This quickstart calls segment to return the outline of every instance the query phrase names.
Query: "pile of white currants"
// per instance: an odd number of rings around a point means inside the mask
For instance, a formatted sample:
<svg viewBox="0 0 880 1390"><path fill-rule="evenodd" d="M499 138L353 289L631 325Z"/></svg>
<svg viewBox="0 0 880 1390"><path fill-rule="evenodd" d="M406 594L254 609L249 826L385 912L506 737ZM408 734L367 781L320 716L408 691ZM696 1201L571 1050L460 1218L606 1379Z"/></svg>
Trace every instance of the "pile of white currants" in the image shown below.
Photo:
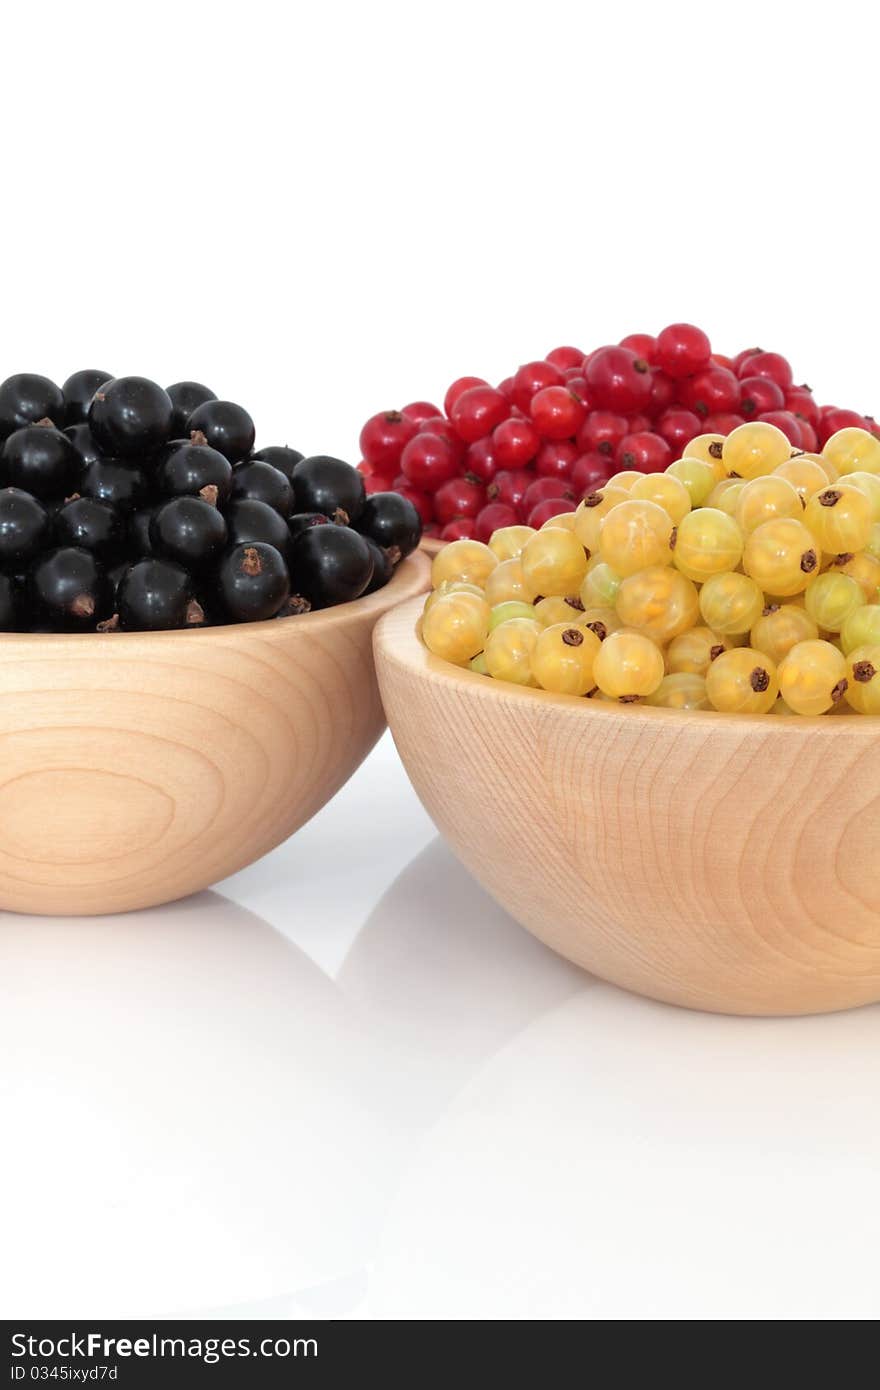
<svg viewBox="0 0 880 1390"><path fill-rule="evenodd" d="M794 450L787 436L770 423L754 421L726 435L702 434L662 473L620 472L581 502L576 511L552 517L539 529L511 525L495 532L487 545L470 539L452 542L434 557L431 592L421 622L422 638L432 654L491 677L562 694L688 710L712 709L733 713L821 715L827 713L880 714L880 440L861 428L844 428L830 438L820 454Z"/></svg>

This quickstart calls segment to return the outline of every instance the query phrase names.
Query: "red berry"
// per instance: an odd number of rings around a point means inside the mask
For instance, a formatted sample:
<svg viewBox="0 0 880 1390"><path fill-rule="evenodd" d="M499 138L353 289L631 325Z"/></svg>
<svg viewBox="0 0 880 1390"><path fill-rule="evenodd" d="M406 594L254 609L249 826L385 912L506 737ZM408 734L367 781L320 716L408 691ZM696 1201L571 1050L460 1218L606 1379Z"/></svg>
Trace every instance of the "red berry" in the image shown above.
<svg viewBox="0 0 880 1390"><path fill-rule="evenodd" d="M480 511L476 518L475 537L486 544L495 531L502 528L519 524L519 515L515 508L505 503L491 502Z"/></svg>
<svg viewBox="0 0 880 1390"><path fill-rule="evenodd" d="M651 369L645 359L639 357L629 349L618 347L605 347L591 357L585 369L585 376L591 396L600 408L630 414L645 409L650 401L652 389Z"/></svg>
<svg viewBox="0 0 880 1390"><path fill-rule="evenodd" d="M432 432L420 432L405 446L401 459L401 472L414 487L426 492L433 493L445 482L457 475L459 468L458 458L447 440Z"/></svg>
<svg viewBox="0 0 880 1390"><path fill-rule="evenodd" d="M482 485L467 478L453 478L441 486L434 495L433 502L434 514L438 522L446 524L457 518L475 518L485 504L486 498L485 489Z"/></svg>
<svg viewBox="0 0 880 1390"><path fill-rule="evenodd" d="M491 433L510 414L510 403L504 395L495 388L486 385L472 387L459 395L452 408L451 418L457 432L465 442L470 443Z"/></svg>
<svg viewBox="0 0 880 1390"><path fill-rule="evenodd" d="M707 335L695 326L684 323L677 323L664 328L657 338L655 362L669 376L678 379L695 374L708 364L711 356L711 345Z"/></svg>
<svg viewBox="0 0 880 1390"><path fill-rule="evenodd" d="M388 480L383 474L371 474L364 477L364 486L366 495L393 490L390 485Z"/></svg>
<svg viewBox="0 0 880 1390"><path fill-rule="evenodd" d="M564 346L552 349L546 356L546 360L561 369L573 368L582 369L584 360L584 354L582 350L571 346Z"/></svg>
<svg viewBox="0 0 880 1390"><path fill-rule="evenodd" d="M500 382L497 389L510 401L513 402L514 386L514 380L512 376L508 376L504 380Z"/></svg>
<svg viewBox="0 0 880 1390"><path fill-rule="evenodd" d="M652 388L649 409L653 415L660 414L672 405L675 399L675 384L671 378L657 368L651 368Z"/></svg>
<svg viewBox="0 0 880 1390"><path fill-rule="evenodd" d="M633 333L620 340L619 346L630 349L639 357L644 359L652 365L655 357L657 342L653 335Z"/></svg>
<svg viewBox="0 0 880 1390"><path fill-rule="evenodd" d="M659 418L654 428L656 433L666 441L675 457L681 456L687 443L703 431L703 423L694 412L681 408L673 408L664 412Z"/></svg>
<svg viewBox="0 0 880 1390"><path fill-rule="evenodd" d="M800 419L808 421L815 428L819 422L819 408L809 388L803 385L792 387L784 396L784 408L790 411Z"/></svg>
<svg viewBox="0 0 880 1390"><path fill-rule="evenodd" d="M680 403L704 419L707 415L735 410L739 403L739 382L733 373L722 367L714 367L710 365L693 376L679 382L678 394Z"/></svg>
<svg viewBox="0 0 880 1390"><path fill-rule="evenodd" d="M865 416L867 429L876 437L880 438L880 424L871 416Z"/></svg>
<svg viewBox="0 0 880 1390"><path fill-rule="evenodd" d="M532 398L530 409L532 420L537 431L544 439L561 440L573 437L587 416L586 408L574 393L565 386L551 386L538 391Z"/></svg>
<svg viewBox="0 0 880 1390"><path fill-rule="evenodd" d="M788 438L795 449L803 449L802 441L803 437L799 422L796 417L789 412L782 410L775 410L764 413L758 418L763 422L769 423L780 429Z"/></svg>
<svg viewBox="0 0 880 1390"><path fill-rule="evenodd" d="M809 420L795 415L799 425L801 434L801 446L805 451L814 452L818 450L818 436L816 430Z"/></svg>
<svg viewBox="0 0 880 1390"><path fill-rule="evenodd" d="M742 351L735 356L732 360L732 366L736 375L741 378L748 376L751 374L746 368L746 364L749 359L761 353L762 349L753 347Z"/></svg>
<svg viewBox="0 0 880 1390"><path fill-rule="evenodd" d="M464 458L465 446L451 421L441 415L427 419L420 427L419 433L431 433L445 440L449 445L457 459Z"/></svg>
<svg viewBox="0 0 880 1390"><path fill-rule="evenodd" d="M517 407L528 415L532 398L536 392L549 386L564 385L564 378L562 369L550 362L542 360L524 364L518 369L513 378L513 400Z"/></svg>
<svg viewBox="0 0 880 1390"><path fill-rule="evenodd" d="M431 522L423 524L423 536L435 538L439 538L440 530L439 525L434 522Z"/></svg>
<svg viewBox="0 0 880 1390"><path fill-rule="evenodd" d="M510 418L498 425L493 432L492 441L495 454L500 467L524 467L535 457L542 443L535 427L530 421L519 418Z"/></svg>
<svg viewBox="0 0 880 1390"><path fill-rule="evenodd" d="M462 539L471 539L475 537L476 525L474 518L458 518L443 526L439 537L444 541L449 542Z"/></svg>
<svg viewBox="0 0 880 1390"><path fill-rule="evenodd" d="M421 425L426 421L441 415L440 408L431 403L424 401L416 401L403 406L401 413L406 417Z"/></svg>
<svg viewBox="0 0 880 1390"><path fill-rule="evenodd" d="M734 372L737 375L733 361L730 357L714 352L710 360L712 364L723 367Z"/></svg>
<svg viewBox="0 0 880 1390"><path fill-rule="evenodd" d="M582 372L572 371L565 373L565 386L576 395L581 402L585 405L588 410L592 408L587 384Z"/></svg>
<svg viewBox="0 0 880 1390"><path fill-rule="evenodd" d="M579 453L577 446L567 439L560 441L549 441L542 444L535 458L535 471L538 476L553 477L568 479L571 475L574 465Z"/></svg>
<svg viewBox="0 0 880 1390"><path fill-rule="evenodd" d="M822 448L829 438L840 429L849 427L868 428L867 422L864 416L855 411L831 406L821 407L817 434L819 444Z"/></svg>
<svg viewBox="0 0 880 1390"><path fill-rule="evenodd" d="M725 435L730 433L740 425L744 423L744 418L741 414L734 412L710 414L702 422L702 433L713 433Z"/></svg>
<svg viewBox="0 0 880 1390"><path fill-rule="evenodd" d="M490 501L503 503L518 509L524 495L534 476L530 471L523 469L516 470L503 470L499 471L487 489L487 496Z"/></svg>
<svg viewBox="0 0 880 1390"><path fill-rule="evenodd" d="M379 412L366 421L360 433L360 447L365 461L379 468L397 468L403 449L417 431L418 425L398 411Z"/></svg>
<svg viewBox="0 0 880 1390"><path fill-rule="evenodd" d="M628 417L627 424L628 425L627 434L653 430L653 420L651 416L639 413Z"/></svg>
<svg viewBox="0 0 880 1390"><path fill-rule="evenodd" d="M529 486L523 496L519 505L520 514L524 516L528 514L540 503L551 499L555 501L562 499L573 501L575 496L574 489L568 484L558 478L542 477L534 480Z"/></svg>
<svg viewBox="0 0 880 1390"><path fill-rule="evenodd" d="M793 383L792 370L787 360L779 354L771 352L758 352L746 359L747 372L740 369L739 373L740 377L747 376L767 377L776 382L784 393L789 390Z"/></svg>
<svg viewBox="0 0 880 1390"><path fill-rule="evenodd" d="M465 474L473 479L484 484L490 483L497 473L501 465L497 457L493 440L493 436L487 436L468 446L464 456L463 467Z"/></svg>
<svg viewBox="0 0 880 1390"><path fill-rule="evenodd" d="M466 376L457 379L451 384L446 393L444 400L444 411L447 417L452 418L453 408L460 396L466 391L477 386L484 386L488 384L484 379L473 376Z"/></svg>
<svg viewBox="0 0 880 1390"><path fill-rule="evenodd" d="M535 505L528 514L526 524L537 530L553 517L560 514L569 513L575 510L575 504L574 499L554 497L543 501Z"/></svg>
<svg viewBox="0 0 880 1390"><path fill-rule="evenodd" d="M740 395L739 406L740 412L747 420L768 412L785 408L785 397L777 383L768 377L753 376L742 379L740 383Z"/></svg>
<svg viewBox="0 0 880 1390"><path fill-rule="evenodd" d="M615 458L618 468L622 470L634 469L647 473L662 472L672 460L672 451L666 440L659 435L648 431L627 434L617 447Z"/></svg>
<svg viewBox="0 0 880 1390"><path fill-rule="evenodd" d="M431 497L422 490L411 485L408 479L402 474L393 480L393 490L412 502L419 514L425 527L434 520L433 509Z"/></svg>
<svg viewBox="0 0 880 1390"><path fill-rule="evenodd" d="M603 486L618 470L618 466L611 456L594 452L582 454L576 461L571 472L571 485L577 497L581 497L594 490Z"/></svg>
<svg viewBox="0 0 880 1390"><path fill-rule="evenodd" d="M580 452L598 452L611 455L620 441L629 431L629 422L625 416L602 410L594 410L589 414L578 432L576 442Z"/></svg>

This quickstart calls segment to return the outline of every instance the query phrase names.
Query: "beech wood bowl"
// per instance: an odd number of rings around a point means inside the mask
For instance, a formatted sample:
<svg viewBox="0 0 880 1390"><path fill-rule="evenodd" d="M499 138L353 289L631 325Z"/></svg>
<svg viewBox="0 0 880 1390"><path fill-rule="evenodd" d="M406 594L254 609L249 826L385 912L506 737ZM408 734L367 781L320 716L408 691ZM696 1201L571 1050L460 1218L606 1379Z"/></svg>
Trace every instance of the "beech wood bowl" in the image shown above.
<svg viewBox="0 0 880 1390"><path fill-rule="evenodd" d="M431 557L437 554L447 543L436 537L432 536L428 537L422 537L420 548Z"/></svg>
<svg viewBox="0 0 880 1390"><path fill-rule="evenodd" d="M798 1014L829 1011L880 1000L880 718L741 716L621 706L524 689L457 668L429 654L415 632L422 601L417 598L383 617L374 635L379 683L391 732L419 797L463 863L511 915L553 949L595 974L633 991L676 1004L734 1014Z"/></svg>
<svg viewBox="0 0 880 1390"><path fill-rule="evenodd" d="M244 867L279 844L315 814L353 773L381 734L385 722L375 680L370 636L377 618L397 602L426 590L430 561L417 553L403 562L387 587L352 603L290 619L187 631L69 635L2 634L0 645L0 909L43 914L105 914L152 906L191 894Z"/></svg>

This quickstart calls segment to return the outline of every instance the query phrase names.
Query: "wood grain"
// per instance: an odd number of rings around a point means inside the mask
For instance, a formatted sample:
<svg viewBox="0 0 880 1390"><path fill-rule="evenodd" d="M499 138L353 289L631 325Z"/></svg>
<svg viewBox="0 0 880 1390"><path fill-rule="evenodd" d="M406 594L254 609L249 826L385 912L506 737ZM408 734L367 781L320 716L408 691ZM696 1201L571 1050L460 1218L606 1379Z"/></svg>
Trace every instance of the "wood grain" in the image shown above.
<svg viewBox="0 0 880 1390"><path fill-rule="evenodd" d="M794 1014L827 1011L880 1000L880 719L862 717L812 719L689 713L580 700L510 686L451 666L428 653L413 631L422 602L416 599L384 617L374 634L379 682L390 727L407 770L424 805L465 865L513 916L549 946L594 973L634 991L677 1004L737 1014Z"/></svg>
<svg viewBox="0 0 880 1390"><path fill-rule="evenodd" d="M405 561L387 587L357 602L291 619L184 632L0 636L0 908L29 913L87 914L116 912L156 905L197 891L247 865L282 841L318 811L359 765L385 727L370 650L373 625L386 609L428 587L429 560L418 554Z"/></svg>

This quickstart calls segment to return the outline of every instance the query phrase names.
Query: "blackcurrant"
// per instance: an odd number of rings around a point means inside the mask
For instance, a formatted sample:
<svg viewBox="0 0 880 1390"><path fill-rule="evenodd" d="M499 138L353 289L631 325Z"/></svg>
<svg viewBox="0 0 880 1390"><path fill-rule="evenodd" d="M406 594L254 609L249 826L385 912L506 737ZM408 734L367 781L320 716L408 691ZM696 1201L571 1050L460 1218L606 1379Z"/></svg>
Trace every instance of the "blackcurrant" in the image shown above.
<svg viewBox="0 0 880 1390"><path fill-rule="evenodd" d="M18 627L20 598L18 584L12 576L0 574L0 631L11 631Z"/></svg>
<svg viewBox="0 0 880 1390"><path fill-rule="evenodd" d="M153 554L152 542L150 536L150 526L156 509L152 507L145 507L131 513L128 519L128 548L131 558L139 558L149 556Z"/></svg>
<svg viewBox="0 0 880 1390"><path fill-rule="evenodd" d="M291 539L295 539L304 531L313 526L331 524L328 517L318 512L306 512L304 513L296 513L288 518L288 528Z"/></svg>
<svg viewBox="0 0 880 1390"><path fill-rule="evenodd" d="M204 614L194 595L192 579L185 569L172 561L146 557L129 567L119 581L116 596L116 603L120 627L124 630L159 630L201 625L204 621Z"/></svg>
<svg viewBox="0 0 880 1390"><path fill-rule="evenodd" d="M136 509L149 500L150 490L145 474L138 468L114 459L98 458L83 469L78 487L80 493L117 507L123 511Z"/></svg>
<svg viewBox="0 0 880 1390"><path fill-rule="evenodd" d="M287 523L275 510L264 503L253 499L241 499L230 501L225 510L230 545L250 544L259 542L273 546L286 556L290 542Z"/></svg>
<svg viewBox="0 0 880 1390"><path fill-rule="evenodd" d="M63 425L64 401L60 388L48 378L39 375L24 373L7 378L0 386L0 438L4 438L20 428L46 418L59 426Z"/></svg>
<svg viewBox="0 0 880 1390"><path fill-rule="evenodd" d="M255 435L254 423L247 411L235 403L221 400L210 400L197 407L186 422L185 433L190 434L197 431L203 434L208 445L217 449L233 464L239 462L249 454L253 446Z"/></svg>
<svg viewBox="0 0 880 1390"><path fill-rule="evenodd" d="M283 472L288 479L292 481L293 473L296 466L305 457L300 452L287 446L266 446L250 455L254 460L268 463Z"/></svg>
<svg viewBox="0 0 880 1390"><path fill-rule="evenodd" d="M82 462L87 464L104 457L104 453L99 447L86 423L73 425L65 429L64 433L72 442Z"/></svg>
<svg viewBox="0 0 880 1390"><path fill-rule="evenodd" d="M394 570L394 564L388 549L383 548L369 537L364 535L364 539L370 553L373 563L373 575L363 594L367 594L377 591L386 585L392 577Z"/></svg>
<svg viewBox="0 0 880 1390"><path fill-rule="evenodd" d="M187 423L191 414L201 405L208 401L217 400L216 394L203 384L191 381L180 381L168 387L167 393L172 402L173 410L171 426L171 438L179 438L185 436Z"/></svg>
<svg viewBox="0 0 880 1390"><path fill-rule="evenodd" d="M226 613L232 621L241 622L259 621L273 618L288 598L290 590L288 571L281 553L273 546L258 542L235 546L222 560L218 573L219 592Z"/></svg>
<svg viewBox="0 0 880 1390"><path fill-rule="evenodd" d="M390 550L400 558L407 556L419 545L422 533L422 523L418 511L408 499L394 492L381 492L370 495L366 500L356 524L358 531L374 541L385 550Z"/></svg>
<svg viewBox="0 0 880 1390"><path fill-rule="evenodd" d="M291 546L289 562L291 590L309 600L313 608L322 608L356 599L365 591L372 577L373 561L365 539L356 532L344 526L329 525L312 527L304 531Z"/></svg>
<svg viewBox="0 0 880 1390"><path fill-rule="evenodd" d="M81 464L80 458L71 440L62 432L49 424L34 424L18 429L6 438L0 459L4 480L12 486L21 488L44 500L62 497L73 490L76 484Z"/></svg>
<svg viewBox="0 0 880 1390"><path fill-rule="evenodd" d="M293 489L287 476L268 462L257 460L243 462L234 468L232 478L232 498L249 498L261 501L270 506L285 518L289 517L293 501Z"/></svg>
<svg viewBox="0 0 880 1390"><path fill-rule="evenodd" d="M53 529L57 545L63 547L78 547L89 551L105 562L111 562L120 554L125 538L125 527L121 516L112 506L89 497L78 497L64 503L55 515Z"/></svg>
<svg viewBox="0 0 880 1390"><path fill-rule="evenodd" d="M219 451L208 446L175 440L168 444L160 459L156 476L157 487L166 496L193 495L201 495L222 505L230 496L232 481L232 468L228 461ZM204 490L214 488L213 494Z"/></svg>
<svg viewBox="0 0 880 1390"><path fill-rule="evenodd" d="M191 571L204 569L223 551L227 538L227 524L217 507L199 497L181 496L167 501L157 509L150 524L149 533L153 549L156 554L175 561Z"/></svg>
<svg viewBox="0 0 880 1390"><path fill-rule="evenodd" d="M304 458L296 466L293 473L296 512L318 511L344 523L355 523L364 505L365 495L364 481L361 474L344 461L328 456L318 456Z"/></svg>
<svg viewBox="0 0 880 1390"><path fill-rule="evenodd" d="M112 606L112 588L105 571L93 554L83 549L72 547L63 547L44 554L33 565L28 577L28 595L35 614L54 623L61 629L74 630L94 629L97 623L108 616Z"/></svg>
<svg viewBox="0 0 880 1390"><path fill-rule="evenodd" d="M85 369L72 374L64 383L61 389L65 405L63 423L65 427L75 426L86 422L91 401L96 391L103 385L113 379L111 374L99 370Z"/></svg>
<svg viewBox="0 0 880 1390"><path fill-rule="evenodd" d="M50 532L50 524L47 511L37 499L27 492L14 488L0 489L0 569L19 572L23 571L44 545Z"/></svg>
<svg viewBox="0 0 880 1390"><path fill-rule="evenodd" d="M93 397L88 414L88 423L99 446L109 454L128 459L144 459L155 453L170 437L173 408L168 394L154 382L142 377L130 376L117 378L100 387Z"/></svg>

